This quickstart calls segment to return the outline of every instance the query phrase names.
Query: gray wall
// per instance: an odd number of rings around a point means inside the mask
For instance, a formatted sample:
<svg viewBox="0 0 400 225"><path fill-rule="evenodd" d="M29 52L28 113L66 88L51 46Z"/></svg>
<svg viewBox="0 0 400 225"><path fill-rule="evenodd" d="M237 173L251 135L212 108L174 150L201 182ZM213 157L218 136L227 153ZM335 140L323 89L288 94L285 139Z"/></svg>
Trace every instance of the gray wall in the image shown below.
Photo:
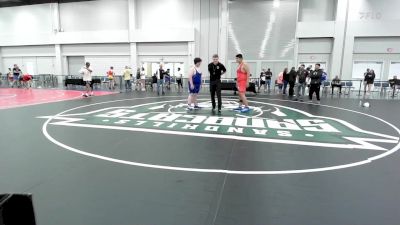
<svg viewBox="0 0 400 225"><path fill-rule="evenodd" d="M226 0L103 0L86 2L61 4L44 4L0 9L0 68L7 68L12 60L39 66L46 62L54 62L55 71L60 74L66 71L67 60L64 45L74 45L81 48L80 55L93 56L91 46L97 45L97 49L105 49L107 55L129 58L131 65L137 64L145 43L162 48L166 43L178 43L179 47L168 52L163 49L157 52L157 48L146 48L147 55L153 55L156 59L167 55L184 60L189 64L195 56L201 56L206 63L210 60L212 54L217 53L221 55L224 62L230 67L231 63L226 56L232 60L237 50L233 48L235 44L228 36L229 8L231 8L231 22L241 48L255 67L254 74L274 60L283 65L293 66L300 62L311 61L319 62L326 61L329 75L340 74L344 80L352 77L353 60L380 60L384 62L383 77L388 76L390 64L400 53L400 29L397 29L400 19L400 1L394 0L300 0L298 23L285 23L293 19L287 19L280 22L276 16L274 26L268 16L273 11L256 11L269 1L253 0L247 1L240 0L230 3ZM246 4L239 8L243 24L233 18L234 10L229 5L242 1ZM281 8L290 1L281 0ZM288 49L285 57L281 57L283 50ZM51 52L43 53L43 48L47 48ZM122 43L125 51L119 51ZM60 27L65 32L57 32ZM35 70L45 71L44 67ZM98 61L104 58L103 54ZM292 30L296 35L291 35Z"/></svg>
<svg viewBox="0 0 400 225"><path fill-rule="evenodd" d="M308 21L334 21L336 16L336 7L337 1L335 0L300 0L299 3L299 21L305 22Z"/></svg>

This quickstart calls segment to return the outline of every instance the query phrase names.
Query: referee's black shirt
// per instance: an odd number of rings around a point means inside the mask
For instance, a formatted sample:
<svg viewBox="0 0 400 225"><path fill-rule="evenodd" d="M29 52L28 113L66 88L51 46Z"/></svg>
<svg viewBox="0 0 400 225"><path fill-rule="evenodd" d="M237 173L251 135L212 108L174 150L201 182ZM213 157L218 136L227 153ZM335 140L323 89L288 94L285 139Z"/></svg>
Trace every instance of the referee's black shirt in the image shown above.
<svg viewBox="0 0 400 225"><path fill-rule="evenodd" d="M225 73L226 71L226 69L224 65L220 63L219 62L216 66L214 63L210 63L208 66L208 70L210 74L210 81L214 81L222 79L221 78L222 73Z"/></svg>

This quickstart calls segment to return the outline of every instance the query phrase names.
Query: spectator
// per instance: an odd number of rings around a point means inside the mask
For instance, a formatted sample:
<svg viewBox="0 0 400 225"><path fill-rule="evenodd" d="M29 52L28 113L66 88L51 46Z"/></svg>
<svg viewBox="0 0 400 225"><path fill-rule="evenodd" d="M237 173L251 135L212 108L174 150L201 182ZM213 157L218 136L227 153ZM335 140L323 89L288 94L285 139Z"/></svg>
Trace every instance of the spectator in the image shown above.
<svg viewBox="0 0 400 225"><path fill-rule="evenodd" d="M140 90L141 86L140 88L141 84L140 81L141 73L141 69L139 68L137 68L135 82L135 90Z"/></svg>
<svg viewBox="0 0 400 225"><path fill-rule="evenodd" d="M13 83L13 76L12 69L10 68L8 68L7 77L9 84L10 87Z"/></svg>
<svg viewBox="0 0 400 225"><path fill-rule="evenodd" d="M289 81L289 77L288 68L285 68L283 72L283 95L286 95L286 92Z"/></svg>
<svg viewBox="0 0 400 225"><path fill-rule="evenodd" d="M160 90L163 96L164 94L165 96L164 87L164 83L165 69L164 71L163 66L164 65L160 64L159 69L156 74L157 74L157 94L160 95Z"/></svg>
<svg viewBox="0 0 400 225"><path fill-rule="evenodd" d="M309 101L312 102L312 99L314 92L316 95L318 103L320 103L320 89L322 73L323 73L322 69L320 69L320 64L317 63L315 66L315 70L310 75L311 80L310 83L309 97Z"/></svg>
<svg viewBox="0 0 400 225"><path fill-rule="evenodd" d="M145 86L146 82L146 78L145 69L143 66L141 69L140 75L140 79L141 91L145 91L146 89L146 84Z"/></svg>
<svg viewBox="0 0 400 225"><path fill-rule="evenodd" d="M123 76L125 83L125 87L126 91L132 91L132 85L131 81L132 77L132 70L127 66L125 66L125 69L123 71Z"/></svg>
<svg viewBox="0 0 400 225"><path fill-rule="evenodd" d="M294 94L294 88L296 80L297 74L295 68L296 67L292 67L290 72L289 73L289 96L291 96L291 98Z"/></svg>
<svg viewBox="0 0 400 225"><path fill-rule="evenodd" d="M13 71L13 82L11 86L13 89L14 85L17 85L18 88L20 85L19 81L21 74L22 76L22 72L16 63L15 65L14 63L14 67L12 71Z"/></svg>
<svg viewBox="0 0 400 225"><path fill-rule="evenodd" d="M152 90L154 90L154 86L157 86L158 84L158 82L157 73L154 73L152 77L152 87L151 85Z"/></svg>
<svg viewBox="0 0 400 225"><path fill-rule="evenodd" d="M328 75L323 68L321 68L322 72L321 80L321 84L322 84L326 81L328 81Z"/></svg>
<svg viewBox="0 0 400 225"><path fill-rule="evenodd" d="M107 70L107 78L109 82L109 90L115 90L115 75L114 68L112 65L109 70L108 72Z"/></svg>
<svg viewBox="0 0 400 225"><path fill-rule="evenodd" d="M170 90L171 89L170 84L171 84L171 80L170 69L167 69L167 70L164 77L166 85L167 90Z"/></svg>
<svg viewBox="0 0 400 225"><path fill-rule="evenodd" d="M364 86L364 94L366 91L367 82L366 84L366 78L368 75L369 73L370 75L370 70L368 67L367 69L363 76L364 76L363 82Z"/></svg>
<svg viewBox="0 0 400 225"><path fill-rule="evenodd" d="M180 90L182 89L183 91L183 85L182 83L183 75L181 71L181 68L178 68L177 71L178 73L176 77L178 88L178 92L182 91Z"/></svg>
<svg viewBox="0 0 400 225"><path fill-rule="evenodd" d="M282 92L283 82L284 84L283 77L284 71L280 73L279 73L276 83L277 83L279 91L279 94L283 93Z"/></svg>
<svg viewBox="0 0 400 225"><path fill-rule="evenodd" d="M270 89L272 77L273 75L269 67L266 73L266 84L268 88L268 92L270 92Z"/></svg>
<svg viewBox="0 0 400 225"><path fill-rule="evenodd" d="M393 76L393 79L390 79L389 82L390 86L393 90L393 95L395 95L396 89L399 89L400 87L400 80L396 77L398 76Z"/></svg>
<svg viewBox="0 0 400 225"><path fill-rule="evenodd" d="M364 81L364 93L368 92L368 95L371 91L371 88L374 82L375 77L375 73L374 70L373 70L368 69L366 74L365 72Z"/></svg>
<svg viewBox="0 0 400 225"><path fill-rule="evenodd" d="M307 70L308 76L306 79L306 85L309 89L310 87L311 80L310 76L313 72L312 67L312 65L309 65L306 70Z"/></svg>
<svg viewBox="0 0 400 225"><path fill-rule="evenodd" d="M86 62L85 66L81 68L82 69L78 72L82 75L83 79L84 84L85 82L86 93L83 93L82 96L84 97L88 97L93 95L93 91L92 74L93 70L89 62Z"/></svg>
<svg viewBox="0 0 400 225"><path fill-rule="evenodd" d="M341 94L342 86L340 78L337 76L335 76L335 77L332 81L331 87L332 91L331 95L333 95L334 91L334 88L337 87L339 88L339 94Z"/></svg>
<svg viewBox="0 0 400 225"><path fill-rule="evenodd" d="M305 94L306 80L308 76L309 75L307 69L306 71L305 66L306 65L302 64L299 69L297 73L297 85L296 100L304 101L303 100ZM301 93L300 95L300 91L301 89ZM301 95L301 99L300 97Z"/></svg>
<svg viewBox="0 0 400 225"><path fill-rule="evenodd" d="M264 94L266 91L266 70L264 69L263 68L260 74L260 86L263 86L264 88Z"/></svg>

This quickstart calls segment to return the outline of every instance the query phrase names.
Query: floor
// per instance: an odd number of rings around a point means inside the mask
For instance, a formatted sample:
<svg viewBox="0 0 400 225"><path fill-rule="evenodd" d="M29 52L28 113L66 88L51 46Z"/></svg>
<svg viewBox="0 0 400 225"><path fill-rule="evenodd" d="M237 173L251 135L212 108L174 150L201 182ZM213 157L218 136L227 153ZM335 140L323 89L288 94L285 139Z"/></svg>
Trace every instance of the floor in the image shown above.
<svg viewBox="0 0 400 225"><path fill-rule="evenodd" d="M55 89L51 90L47 89L36 89L14 88L0 88L0 109L19 107L33 105L63 101L76 99L80 99L82 96L82 91L70 90L59 90ZM102 91L96 91L96 96L102 96L106 95L113 94L112 92Z"/></svg>
<svg viewBox="0 0 400 225"><path fill-rule="evenodd" d="M172 93L159 97L151 93L135 92L98 96L90 98L72 97L65 101L55 100L49 103L9 108L16 101L11 93L0 89L0 106L8 105L7 109L0 110L1 123L0 178L0 192L32 192L38 225L133 225L245 225L391 225L400 224L400 154L398 113L400 109L398 99L371 100L324 97L320 104L295 102L283 96L273 95L251 96L252 113L244 115L233 111L237 97L225 94L222 115L213 114L210 109L209 95L199 95L201 110L189 112L185 111L185 94ZM369 101L370 107L360 107L360 102Z"/></svg>

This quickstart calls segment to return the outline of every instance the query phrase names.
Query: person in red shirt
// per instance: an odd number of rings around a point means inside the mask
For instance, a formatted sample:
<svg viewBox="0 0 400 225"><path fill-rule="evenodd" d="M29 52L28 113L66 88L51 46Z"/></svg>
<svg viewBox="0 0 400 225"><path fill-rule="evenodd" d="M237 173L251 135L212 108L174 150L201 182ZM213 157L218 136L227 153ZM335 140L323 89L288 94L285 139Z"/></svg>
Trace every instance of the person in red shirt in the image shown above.
<svg viewBox="0 0 400 225"><path fill-rule="evenodd" d="M32 77L32 76L28 74L24 74L22 77L23 86L28 89L31 87Z"/></svg>
<svg viewBox="0 0 400 225"><path fill-rule="evenodd" d="M107 71L107 78L109 82L109 89L111 90L115 90L115 75L114 68L111 66L109 71Z"/></svg>
<svg viewBox="0 0 400 225"><path fill-rule="evenodd" d="M240 106L234 110L242 113L246 113L250 111L249 105L247 99L245 95L246 94L246 90L249 86L250 76L249 77L250 72L250 68L249 68L248 64L243 61L243 56L242 54L238 54L237 56L236 54L236 61L239 65L237 71L237 90L238 88L240 102L244 103L243 104L243 107Z"/></svg>

